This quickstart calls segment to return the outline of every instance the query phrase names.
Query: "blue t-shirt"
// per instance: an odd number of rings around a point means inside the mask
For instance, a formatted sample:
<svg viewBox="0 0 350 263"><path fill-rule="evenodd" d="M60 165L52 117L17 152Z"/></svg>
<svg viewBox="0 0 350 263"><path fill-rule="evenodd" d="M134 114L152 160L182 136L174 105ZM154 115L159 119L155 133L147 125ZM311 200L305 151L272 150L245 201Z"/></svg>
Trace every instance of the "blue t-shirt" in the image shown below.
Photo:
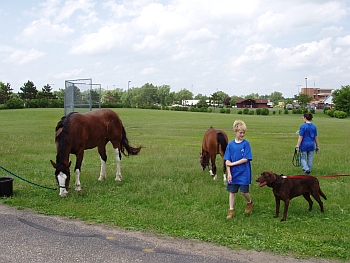
<svg viewBox="0 0 350 263"><path fill-rule="evenodd" d="M252 161L252 153L250 145L248 141L244 140L238 144L234 140L229 142L225 152L224 159L233 162L243 159L248 159L248 162L238 165L230 167L232 178L232 182L228 183L229 184L249 185L252 181L252 171L250 161Z"/></svg>
<svg viewBox="0 0 350 263"><path fill-rule="evenodd" d="M316 126L312 123L305 123L300 126L299 135L303 137L302 141L299 147L301 151L314 151L315 149L315 136L318 136L317 130Z"/></svg>

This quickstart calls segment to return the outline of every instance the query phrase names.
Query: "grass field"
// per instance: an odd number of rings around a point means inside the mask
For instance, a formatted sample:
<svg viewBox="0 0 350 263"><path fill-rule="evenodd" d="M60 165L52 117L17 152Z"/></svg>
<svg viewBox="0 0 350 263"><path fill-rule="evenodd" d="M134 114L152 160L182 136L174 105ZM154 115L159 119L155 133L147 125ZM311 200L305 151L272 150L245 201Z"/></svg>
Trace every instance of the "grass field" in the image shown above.
<svg viewBox="0 0 350 263"><path fill-rule="evenodd" d="M71 189L67 198L60 198L58 192L38 187L16 178L14 182L14 195L10 198L1 198L0 202L22 209L29 208L42 214L62 216L134 230L145 231L182 238L197 239L226 246L232 249L252 249L303 258L332 258L346 261L350 259L350 210L349 193L350 177L320 179L320 185L328 200L324 201L325 212L321 213L316 201L312 213L308 212L308 205L302 196L291 200L287 221L282 223L279 218L274 219L275 203L271 188L258 188L255 180L262 171L269 170L287 175L301 174L301 168L292 166L292 158L297 140L296 132L302 123L302 115L286 114L265 116L211 113L201 113L129 109L116 109L123 122L131 144L144 146L139 156L122 157L123 182L115 182L115 161L112 146L108 143L107 180L99 183L100 160L96 149L86 151L82 167L81 182L84 193L78 194ZM63 109L25 109L0 111L0 165L26 179L45 186L56 187L50 159L55 160L54 129L63 114ZM235 205L235 217L227 222L228 196L220 171L218 181L213 181L207 170L202 172L199 160L203 135L211 125L227 132L230 140L234 138L232 126L235 119L241 119L246 122L248 130L245 138L250 141L253 153L253 182L251 186L251 195L255 203L252 215L244 215L245 199L238 194ZM318 126L321 154L315 155L312 175L318 176L339 173L350 174L349 134L350 119L334 119L317 111L313 122ZM0 170L0 176L10 176L5 172ZM74 165L75 158L71 156Z"/></svg>

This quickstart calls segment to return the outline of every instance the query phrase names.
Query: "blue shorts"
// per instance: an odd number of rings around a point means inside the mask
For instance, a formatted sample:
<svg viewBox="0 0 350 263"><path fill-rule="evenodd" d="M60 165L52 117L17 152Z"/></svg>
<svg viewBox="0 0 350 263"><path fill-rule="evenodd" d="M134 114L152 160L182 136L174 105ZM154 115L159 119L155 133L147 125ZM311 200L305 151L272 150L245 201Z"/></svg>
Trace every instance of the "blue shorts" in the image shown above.
<svg viewBox="0 0 350 263"><path fill-rule="evenodd" d="M232 193L237 193L238 191L239 188L240 190L240 192L243 193L249 193L249 185L245 185L233 184L227 184L227 188L226 186L227 191L228 191Z"/></svg>

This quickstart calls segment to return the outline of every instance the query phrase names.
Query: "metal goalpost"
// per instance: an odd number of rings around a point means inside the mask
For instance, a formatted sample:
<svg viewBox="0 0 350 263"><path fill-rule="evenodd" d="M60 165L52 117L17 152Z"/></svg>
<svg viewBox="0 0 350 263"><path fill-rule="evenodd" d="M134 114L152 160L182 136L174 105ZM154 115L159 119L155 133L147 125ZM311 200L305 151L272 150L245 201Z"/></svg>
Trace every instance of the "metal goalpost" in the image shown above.
<svg viewBox="0 0 350 263"><path fill-rule="evenodd" d="M92 111L92 108L100 108L101 94L101 84L92 84L92 79L78 79L74 80L65 80L64 105L64 114L66 115L70 113L75 111L82 112ZM98 88L94 89L93 90L93 86Z"/></svg>

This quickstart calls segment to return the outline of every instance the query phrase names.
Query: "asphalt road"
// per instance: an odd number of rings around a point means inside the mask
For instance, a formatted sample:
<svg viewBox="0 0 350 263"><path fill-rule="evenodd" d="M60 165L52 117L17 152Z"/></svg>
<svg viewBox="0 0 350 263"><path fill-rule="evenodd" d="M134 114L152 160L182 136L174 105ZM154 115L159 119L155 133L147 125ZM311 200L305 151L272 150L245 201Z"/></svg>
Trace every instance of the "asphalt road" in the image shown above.
<svg viewBox="0 0 350 263"><path fill-rule="evenodd" d="M318 262L331 262L320 260L301 260L285 257L281 257L265 253L253 251L235 251L222 247L193 240L185 240L166 237L135 231L127 231L115 228L85 223L77 220L41 215L28 211L20 210L0 204L0 263L59 262L161 262L174 262L178 263L189 262L233 263L262 262L272 263L277 262L291 263Z"/></svg>
<svg viewBox="0 0 350 263"><path fill-rule="evenodd" d="M185 252L177 247L175 240L169 241L168 237L163 240L159 238L154 242L154 237L149 237L144 233L123 231L110 228L86 224L75 220L63 219L58 217L44 216L29 212L14 209L4 205L0 205L0 262L8 263L49 262L235 262L240 263L241 261L230 260L215 256L201 255Z"/></svg>

